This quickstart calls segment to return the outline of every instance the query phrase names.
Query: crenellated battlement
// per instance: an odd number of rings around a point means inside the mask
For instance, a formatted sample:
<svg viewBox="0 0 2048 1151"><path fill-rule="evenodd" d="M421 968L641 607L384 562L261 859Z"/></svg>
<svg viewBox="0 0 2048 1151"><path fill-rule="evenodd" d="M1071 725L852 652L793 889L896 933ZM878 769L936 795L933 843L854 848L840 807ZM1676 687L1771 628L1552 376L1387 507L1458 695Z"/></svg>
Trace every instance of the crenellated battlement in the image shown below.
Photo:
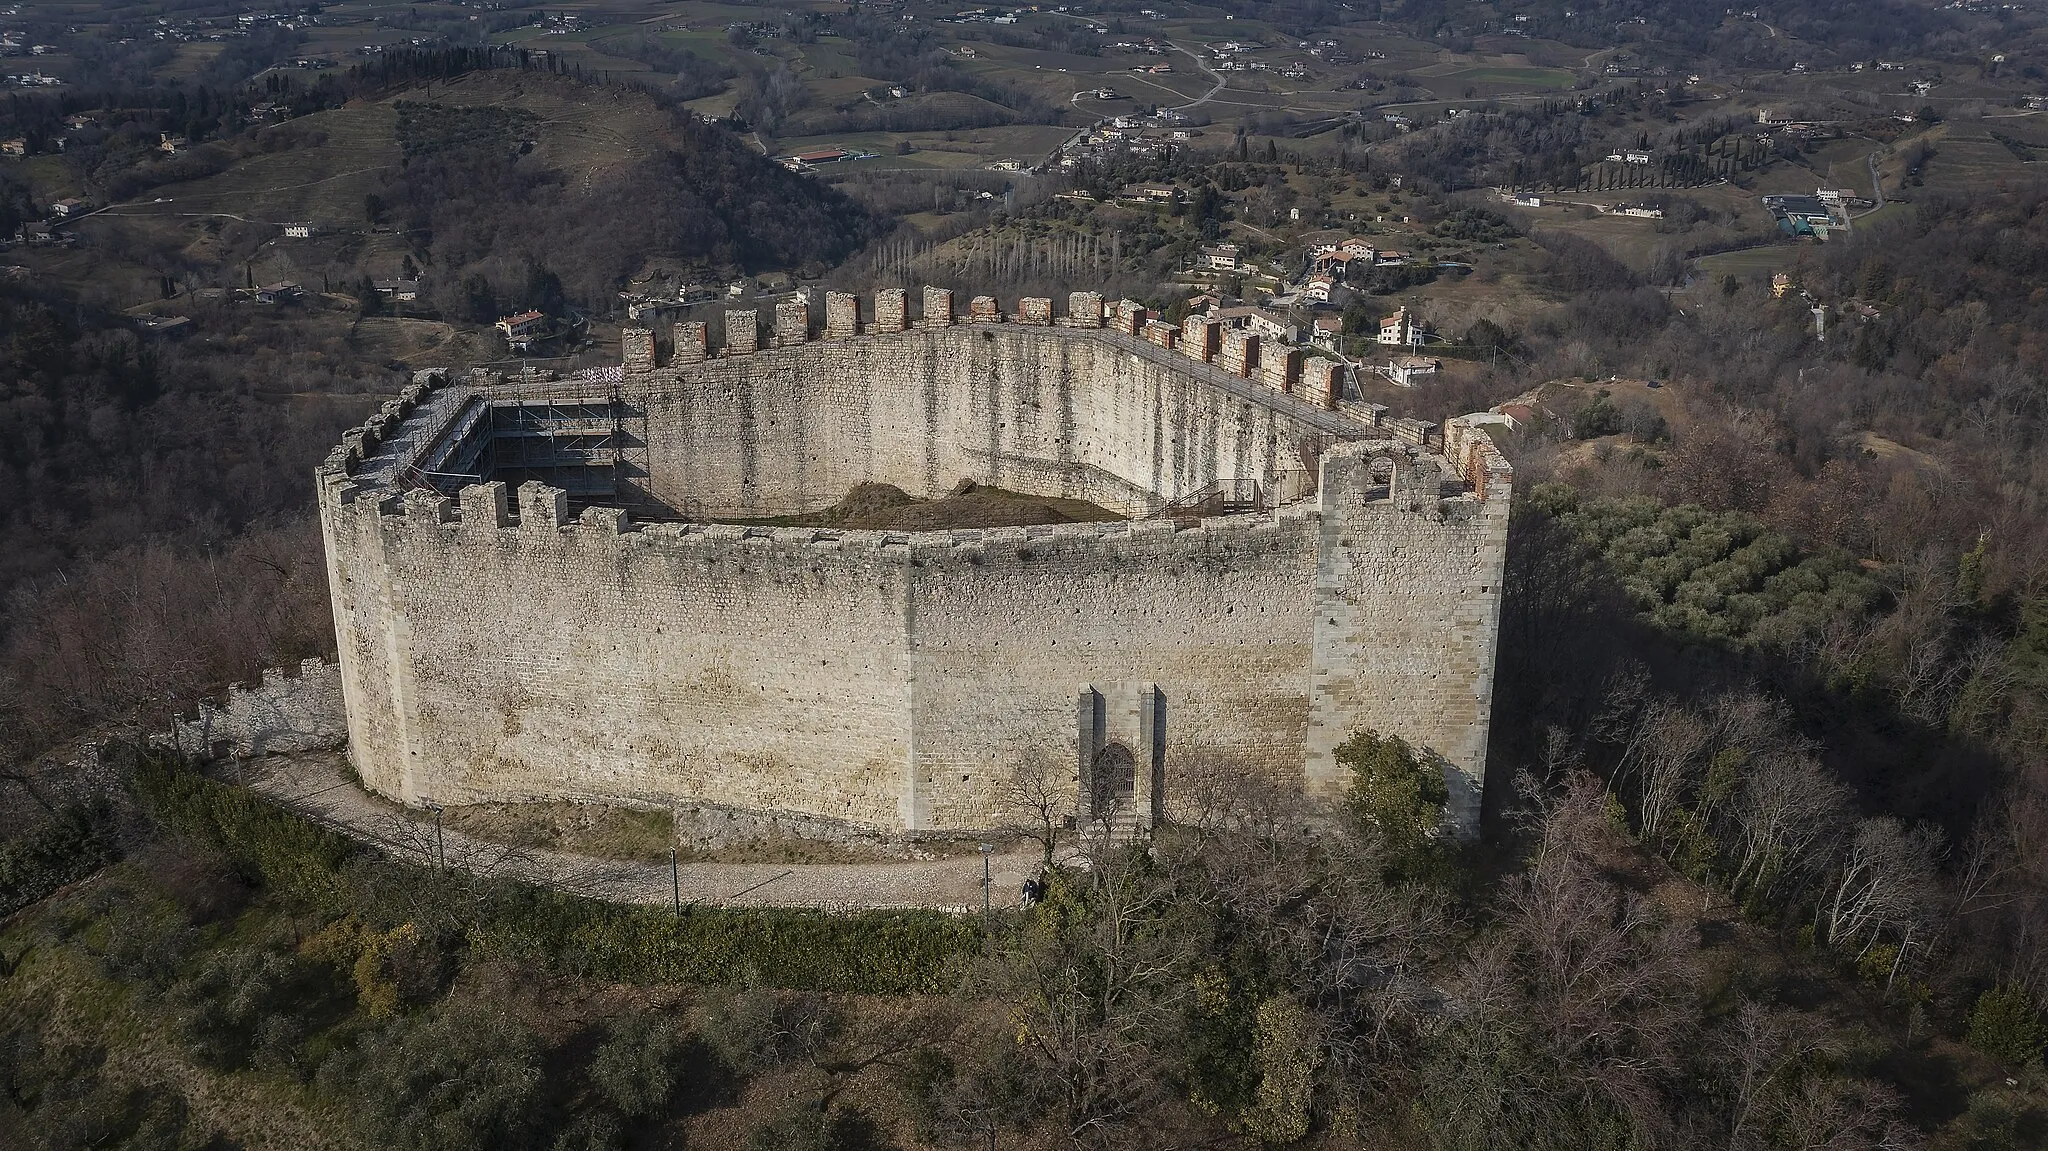
<svg viewBox="0 0 2048 1151"><path fill-rule="evenodd" d="M883 359L894 345L913 351L921 340L962 338L968 331L1010 329L1020 338L1099 342L1307 425L1315 433L1343 440L1390 433L1420 447L1431 442L1435 429L1413 421L1385 421L1383 408L1342 400L1344 365L1299 348L1262 346L1256 333L1226 330L1204 317L1192 317L1179 328L1163 324L1133 300L1105 301L1098 293L1073 292L1058 315L1051 298L1027 297L1005 314L992 296L976 297L965 318L958 316L949 290L928 288L922 292L923 313L912 319L906 290L884 290L868 300L846 293L825 294L823 339L816 339L808 304L802 298L778 303L769 340L761 341L761 316L755 309L730 309L719 326L693 320L674 326L667 360L660 359L652 329L624 329L619 368L589 370L564 380L549 370L530 367L510 378L478 368L461 375L438 369L418 372L399 398L389 401L364 424L347 432L318 470L325 484L340 484L344 501L355 495L343 479L365 476L359 487L418 487L423 475L446 475L433 451L450 437L475 431L418 427L461 406L445 392L460 388L463 399L504 395L557 397L677 388L678 384L767 357L760 371L773 372L795 363L789 357L851 355ZM448 481L431 485L452 492L457 473ZM715 347L710 334L724 330Z"/></svg>
<svg viewBox="0 0 2048 1151"><path fill-rule="evenodd" d="M820 315L806 296L778 301L772 313L772 337L765 345L760 338L761 314L758 309L734 309L724 312L722 342L714 349L707 341L711 328L701 321L679 322L671 330L672 353L666 364L656 362L656 332L647 328L623 329L621 363L628 374L697 365L708 357L750 357L768 348L789 348L812 342L838 342L971 325L1015 325L1105 331L1181 353L1248 381L1333 411L1343 399L1343 364L1298 347L1263 345L1258 334L1230 330L1204 317L1191 318L1175 336L1157 336L1153 329L1175 332L1135 300L1108 301L1097 292L1069 293L1059 313L1051 297L1021 297L1007 311L998 296L973 296L964 315L957 312L952 291L928 287L921 292L922 310L915 319L909 314L909 293L901 289L885 289L868 300L852 293L824 292Z"/></svg>
<svg viewBox="0 0 2048 1151"><path fill-rule="evenodd" d="M780 563L850 567L950 565L972 567L1043 564L1112 565L1125 561L1224 559L1281 545L1282 537L1305 539L1319 510L1314 502L1234 515L914 531L682 522L635 523L624 509L593 506L571 516L565 491L529 481L514 492L498 481L464 488L456 499L420 488L380 502L362 501L357 507L377 518L381 534L435 531L454 546L473 546L488 540L550 540L584 547L610 540L622 558L657 555L699 562ZM1470 496L1452 495L1448 505Z"/></svg>

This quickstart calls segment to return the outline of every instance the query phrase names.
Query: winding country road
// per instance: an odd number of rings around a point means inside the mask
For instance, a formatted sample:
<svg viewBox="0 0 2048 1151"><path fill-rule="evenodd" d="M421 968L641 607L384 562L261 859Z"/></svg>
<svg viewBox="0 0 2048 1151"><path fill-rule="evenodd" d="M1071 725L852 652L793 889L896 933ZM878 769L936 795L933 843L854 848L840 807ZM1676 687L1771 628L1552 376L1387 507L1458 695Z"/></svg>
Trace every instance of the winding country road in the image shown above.
<svg viewBox="0 0 2048 1151"><path fill-rule="evenodd" d="M1193 108L1209 102L1226 88L1228 82L1223 75L1212 68L1200 55L1177 42L1166 41L1176 50L1190 57L1202 71L1210 76L1214 83L1209 91L1191 102L1178 106L1177 110L1184 110Z"/></svg>

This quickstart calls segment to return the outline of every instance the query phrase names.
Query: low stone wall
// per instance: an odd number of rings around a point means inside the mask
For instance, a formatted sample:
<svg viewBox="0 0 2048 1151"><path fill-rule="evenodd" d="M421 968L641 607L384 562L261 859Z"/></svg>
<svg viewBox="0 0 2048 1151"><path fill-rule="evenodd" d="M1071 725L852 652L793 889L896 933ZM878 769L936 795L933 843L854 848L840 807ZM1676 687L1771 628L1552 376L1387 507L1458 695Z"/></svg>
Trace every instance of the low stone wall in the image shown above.
<svg viewBox="0 0 2048 1151"><path fill-rule="evenodd" d="M179 721L161 741L197 758L212 759L230 754L244 757L342 748L348 740L341 665L315 658L302 661L293 675L283 668L265 669L258 685L233 684L222 702L202 701L196 718Z"/></svg>

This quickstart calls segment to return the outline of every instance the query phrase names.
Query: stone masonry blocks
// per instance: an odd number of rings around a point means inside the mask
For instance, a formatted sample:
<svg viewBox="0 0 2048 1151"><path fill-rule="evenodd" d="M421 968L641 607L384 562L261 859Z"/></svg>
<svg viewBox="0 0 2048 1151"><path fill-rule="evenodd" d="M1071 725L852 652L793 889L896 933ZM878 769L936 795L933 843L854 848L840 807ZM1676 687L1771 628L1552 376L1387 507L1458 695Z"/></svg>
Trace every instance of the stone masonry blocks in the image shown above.
<svg viewBox="0 0 2048 1151"><path fill-rule="evenodd" d="M749 310L729 311L725 313L725 329L724 354L731 356L747 356L757 352L759 339L757 311Z"/></svg>
<svg viewBox="0 0 2048 1151"><path fill-rule="evenodd" d="M1103 326L1103 298L1098 292L1073 292L1069 296L1068 311L1069 321L1073 326L1094 328Z"/></svg>
<svg viewBox="0 0 2048 1151"><path fill-rule="evenodd" d="M893 288L878 291L875 298L873 331L879 333L893 333L905 331L908 325L907 301L908 293L905 289Z"/></svg>
<svg viewBox="0 0 2048 1151"><path fill-rule="evenodd" d="M1276 345L1261 348L1259 369L1260 381L1273 390L1289 393L1295 392L1300 381L1304 363L1305 352L1297 347Z"/></svg>
<svg viewBox="0 0 2048 1151"><path fill-rule="evenodd" d="M969 322L986 323L1000 322L1003 318L997 297L987 295L979 295L972 298L969 308Z"/></svg>
<svg viewBox="0 0 2048 1151"><path fill-rule="evenodd" d="M674 328L674 350L672 363L678 365L702 363L706 358L708 349L708 334L706 324L701 321L690 321L676 324Z"/></svg>
<svg viewBox="0 0 2048 1151"><path fill-rule="evenodd" d="M1223 335L1221 351L1216 361L1224 371L1243 378L1252 378L1259 367L1260 341L1256 333L1238 330L1228 330Z"/></svg>
<svg viewBox="0 0 2048 1151"><path fill-rule="evenodd" d="M623 369L628 372L645 372L653 370L656 358L655 347L655 334L651 329L634 327L622 328Z"/></svg>
<svg viewBox="0 0 2048 1151"><path fill-rule="evenodd" d="M947 289L928 287L923 289L923 325L926 329L948 327L954 323L954 312L953 293Z"/></svg>
<svg viewBox="0 0 2048 1151"><path fill-rule="evenodd" d="M1050 325L1053 321L1052 299L1040 297L1027 297L1019 300L1017 319L1019 323L1035 325Z"/></svg>
<svg viewBox="0 0 2048 1151"><path fill-rule="evenodd" d="M1205 316L1189 316L1182 323L1181 351L1187 355L1207 363L1215 361L1221 345L1219 324Z"/></svg>
<svg viewBox="0 0 2048 1151"><path fill-rule="evenodd" d="M803 344L809 340L809 310L807 302L800 297L778 302L775 308L775 340L779 346L790 346Z"/></svg>
<svg viewBox="0 0 2048 1151"><path fill-rule="evenodd" d="M851 293L828 292L826 296L826 317L825 334L828 339L844 339L856 336L859 326L859 298Z"/></svg>
<svg viewBox="0 0 2048 1151"><path fill-rule="evenodd" d="M472 485L462 488L460 495L461 522L467 529L504 528L511 525L507 485L499 480L486 483Z"/></svg>

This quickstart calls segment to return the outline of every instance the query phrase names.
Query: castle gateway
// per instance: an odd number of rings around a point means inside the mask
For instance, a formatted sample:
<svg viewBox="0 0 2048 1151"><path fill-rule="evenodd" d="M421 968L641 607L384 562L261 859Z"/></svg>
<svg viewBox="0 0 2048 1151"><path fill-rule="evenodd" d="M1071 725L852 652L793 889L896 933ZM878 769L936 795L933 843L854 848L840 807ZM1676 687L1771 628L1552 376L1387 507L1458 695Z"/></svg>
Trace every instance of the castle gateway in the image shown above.
<svg viewBox="0 0 2048 1151"><path fill-rule="evenodd" d="M1333 797L1345 786L1332 749L1361 728L1401 735L1445 772L1458 831L1473 833L1481 800L1512 473L1481 429L1456 419L1441 434L1344 400L1340 366L1196 318L1177 328L1079 292L1062 318L1041 298L1006 316L985 296L956 318L951 293L926 289L918 319L905 292L829 297L821 336L802 302L779 304L765 340L754 312L729 312L716 347L703 324L677 324L663 365L652 331L627 329L622 366L565 378L427 372L342 443L317 472L352 758L366 786L405 803L575 799L712 804L900 832L977 830L1007 822L998 791L1021 763L1053 761L1072 769L1077 816L1093 819L1114 803L1141 826L1171 811L1177 775L1230 764ZM813 513L870 480L934 498L964 479L1025 493L1086 499L1129 519L999 529L899 532L716 523Z"/></svg>

